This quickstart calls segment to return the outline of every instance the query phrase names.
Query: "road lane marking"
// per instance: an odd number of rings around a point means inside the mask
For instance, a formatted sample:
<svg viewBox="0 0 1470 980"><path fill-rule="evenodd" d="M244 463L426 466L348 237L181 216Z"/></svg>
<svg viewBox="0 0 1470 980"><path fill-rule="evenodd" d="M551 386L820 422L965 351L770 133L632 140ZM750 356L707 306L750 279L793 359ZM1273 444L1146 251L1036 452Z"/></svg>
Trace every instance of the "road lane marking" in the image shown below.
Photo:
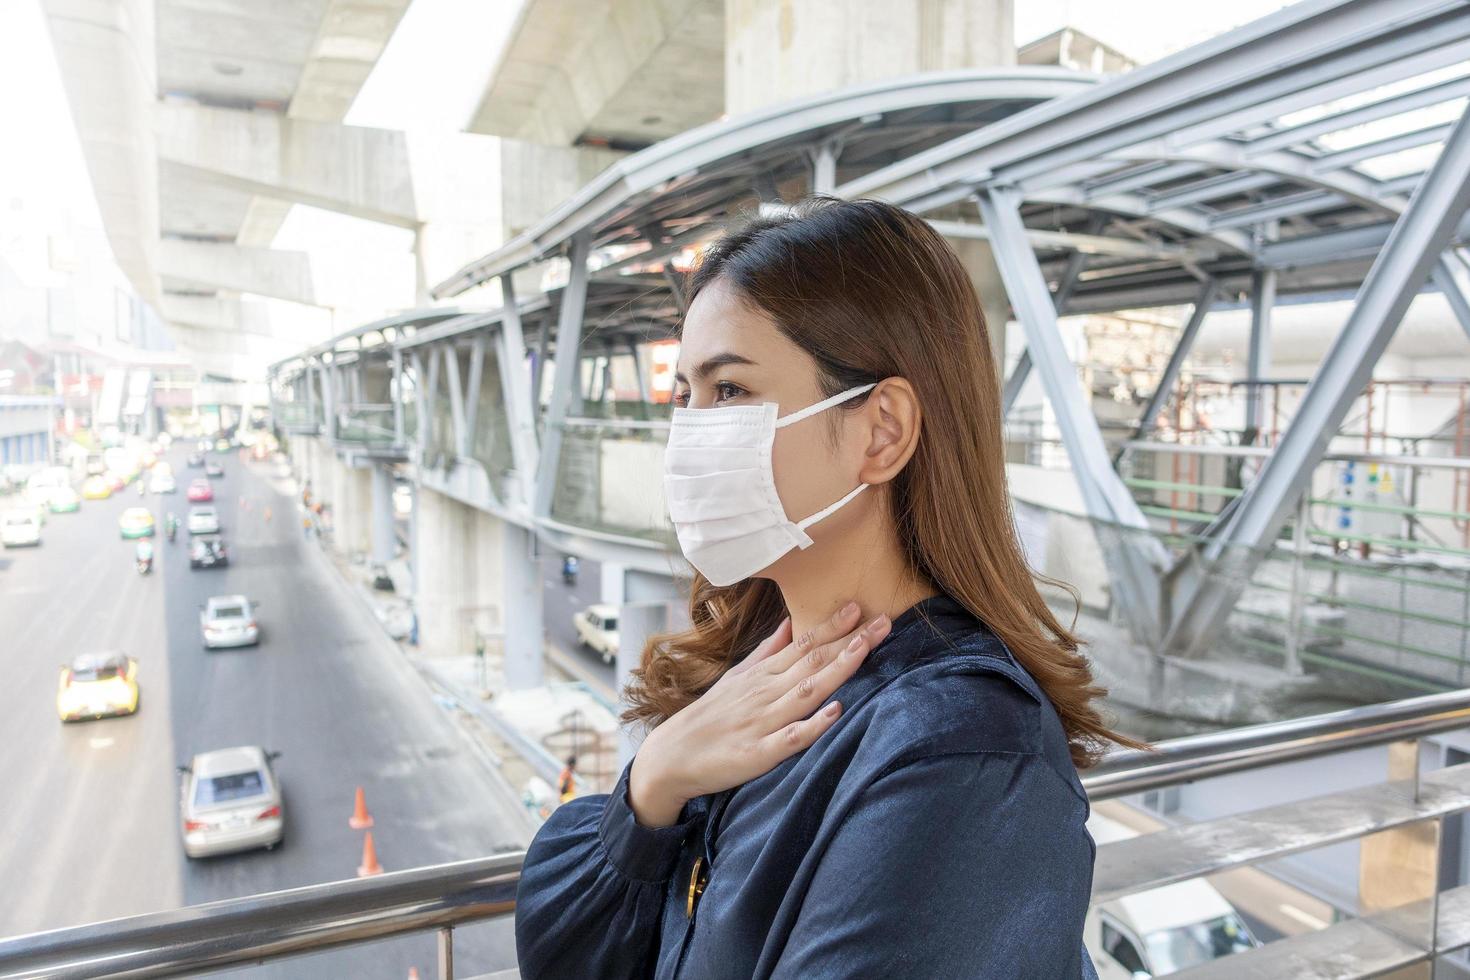
<svg viewBox="0 0 1470 980"><path fill-rule="evenodd" d="M1314 930L1326 929L1329 923L1290 904L1282 903L1278 907L1283 914Z"/></svg>
<svg viewBox="0 0 1470 980"><path fill-rule="evenodd" d="M89 742L90 748L100 749L109 747L115 743L114 737L90 737Z"/></svg>

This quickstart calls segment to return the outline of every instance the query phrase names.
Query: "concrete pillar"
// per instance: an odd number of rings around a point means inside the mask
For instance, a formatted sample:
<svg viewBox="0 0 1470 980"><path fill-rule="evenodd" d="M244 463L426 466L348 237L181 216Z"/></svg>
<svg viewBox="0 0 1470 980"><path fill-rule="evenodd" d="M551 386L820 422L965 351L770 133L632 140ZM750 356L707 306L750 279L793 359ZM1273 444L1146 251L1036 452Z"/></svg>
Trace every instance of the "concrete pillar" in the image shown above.
<svg viewBox="0 0 1470 980"><path fill-rule="evenodd" d="M670 604L663 601L626 603L621 606L619 616L619 647L615 664L615 687L619 694L619 711L628 707L621 694L625 687L631 671L639 666L644 646L650 636L669 630ZM619 727L618 760L617 764L619 771L632 759L645 734L641 726L623 725Z"/></svg>
<svg viewBox="0 0 1470 980"><path fill-rule="evenodd" d="M473 592L476 580L474 565L467 560L472 557L474 523L469 509L441 493L419 486L415 495L416 539L413 560L421 647L428 653L439 655L468 653L474 648L462 643L461 612L466 603L465 596Z"/></svg>
<svg viewBox="0 0 1470 980"><path fill-rule="evenodd" d="M504 521L502 529L504 636L504 672L508 689L515 690L537 687L544 683L544 628L543 589L539 574L534 535L522 527Z"/></svg>
<svg viewBox="0 0 1470 980"><path fill-rule="evenodd" d="M725 112L732 116L774 103L868 82L928 71L1015 64L1013 0L725 0Z"/></svg>
<svg viewBox="0 0 1470 980"><path fill-rule="evenodd" d="M602 562L600 566L600 602L611 605L621 605L625 600L625 580L626 566L610 562Z"/></svg>
<svg viewBox="0 0 1470 980"><path fill-rule="evenodd" d="M372 560L378 563L386 563L395 557L397 550L393 503L393 479L389 468L384 465L373 465L370 471L371 492L370 497L371 518L370 525L371 550Z"/></svg>
<svg viewBox="0 0 1470 980"><path fill-rule="evenodd" d="M344 554L368 553L371 549L372 499L371 472L368 467L356 468L333 456L328 465L332 484L328 498L333 508L334 530L334 542L337 549Z"/></svg>

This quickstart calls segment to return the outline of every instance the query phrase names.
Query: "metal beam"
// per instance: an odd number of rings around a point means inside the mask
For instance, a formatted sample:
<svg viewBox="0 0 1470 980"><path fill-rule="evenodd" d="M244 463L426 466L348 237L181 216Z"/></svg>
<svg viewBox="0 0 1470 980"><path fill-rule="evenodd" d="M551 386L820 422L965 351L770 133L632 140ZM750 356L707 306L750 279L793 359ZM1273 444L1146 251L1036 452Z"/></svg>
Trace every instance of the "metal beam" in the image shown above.
<svg viewBox="0 0 1470 980"><path fill-rule="evenodd" d="M501 277L504 312L498 337L497 357L512 444L512 453L522 493L522 499L529 507L535 495L538 450L536 440L535 417L538 406L530 387L526 348L520 311L517 303L512 274L507 273Z"/></svg>
<svg viewBox="0 0 1470 980"><path fill-rule="evenodd" d="M1445 0L1306 0L1195 46L1186 54L1147 65L1095 89L1054 101L911 157L840 187L843 197L876 196L903 205L955 185L1014 183L1158 138L1179 149L1276 118L1281 114L1461 60L1470 48L1470 6Z"/></svg>
<svg viewBox="0 0 1470 980"><path fill-rule="evenodd" d="M1434 282L1441 290L1460 324L1470 337L1470 273L1464 261L1452 248L1442 253L1437 262L1433 274Z"/></svg>
<svg viewBox="0 0 1470 980"><path fill-rule="evenodd" d="M450 400L452 426L453 430L451 443L457 455L468 457L468 447L464 401L464 392L460 370L458 352L453 341L442 344L436 353L443 358L446 383Z"/></svg>
<svg viewBox="0 0 1470 980"><path fill-rule="evenodd" d="M391 386L393 397L393 416L395 440L395 445L402 446L406 444L404 409L403 405L404 369L402 350L395 346L392 352L392 364L393 376Z"/></svg>
<svg viewBox="0 0 1470 980"><path fill-rule="evenodd" d="M1319 136L1436 104L1470 94L1470 77L1462 77L1305 122L1295 126L1277 129L1267 135L1251 140L1246 147L1247 155L1289 147Z"/></svg>
<svg viewBox="0 0 1470 980"><path fill-rule="evenodd" d="M573 236L569 252L570 268L568 281L562 293L556 338L555 377L547 410L537 477L533 513L536 518L549 517L563 444L565 419L580 401L580 348L588 280L587 260L590 248L590 233L584 229Z"/></svg>
<svg viewBox="0 0 1470 980"><path fill-rule="evenodd" d="M1020 195L1012 189L991 188L977 200L996 247L993 251L1012 305L1026 333L1028 349L1062 433L1087 512L1096 522L1119 529L1118 539L1103 549L1113 582L1113 594L1138 639L1148 644L1156 641L1161 623L1159 576L1164 566L1164 554L1131 494L1111 465L1097 420L1083 396L1076 370L1063 345L1052 297L1033 251L1028 246L1019 210Z"/></svg>
<svg viewBox="0 0 1470 980"><path fill-rule="evenodd" d="M1445 143L1444 149L1395 226L1359 291L1348 318L1303 397L1292 423L1253 484L1245 490L1232 514L1170 584L1174 615L1166 643L1170 648L1188 653L1199 653L1225 621L1250 575L1280 532L1350 408L1363 389L1408 306L1451 241L1470 204L1470 117L1463 114Z"/></svg>
<svg viewBox="0 0 1470 980"><path fill-rule="evenodd" d="M1093 256L1078 249L1068 259L1068 263L1058 281L1056 290L1052 294L1053 307L1059 315L1063 312L1073 292L1081 274ZM1023 349L1010 375L1006 378L1002 393L1002 419L1006 418L1012 409L1032 370L1032 365L1029 350ZM1093 216L1088 225L1088 235L1095 235L1107 221L1102 216Z"/></svg>
<svg viewBox="0 0 1470 980"><path fill-rule="evenodd" d="M1210 277L1203 285L1190 317L1181 333L1167 364L1139 420L1133 439L1145 438L1152 429L1180 374L1184 360L1188 355L1216 296L1216 280Z"/></svg>
<svg viewBox="0 0 1470 980"><path fill-rule="evenodd" d="M487 344L485 329L483 328L474 335L472 342L469 376L465 390L464 410L465 422L464 442L460 451L461 456L472 457L479 414L480 395L482 387L484 362Z"/></svg>
<svg viewBox="0 0 1470 980"><path fill-rule="evenodd" d="M1271 319L1276 297L1277 283L1277 271L1269 268L1256 268L1251 273L1251 319L1248 343L1247 372L1247 400L1244 426L1248 437L1255 441L1265 414L1265 390L1262 384L1269 374L1271 361L1270 350L1272 336Z"/></svg>

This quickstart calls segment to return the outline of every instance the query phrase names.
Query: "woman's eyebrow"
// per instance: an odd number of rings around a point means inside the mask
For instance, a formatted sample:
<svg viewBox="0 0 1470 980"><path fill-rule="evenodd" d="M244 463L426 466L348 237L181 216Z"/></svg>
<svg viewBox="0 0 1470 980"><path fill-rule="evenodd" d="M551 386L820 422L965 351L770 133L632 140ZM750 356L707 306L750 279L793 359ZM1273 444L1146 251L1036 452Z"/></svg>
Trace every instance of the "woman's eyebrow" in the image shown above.
<svg viewBox="0 0 1470 980"><path fill-rule="evenodd" d="M733 364L751 366L757 366L755 362L741 355L731 352L724 352L711 357L695 367L693 372L695 377L702 380L719 367ZM675 377L676 381L686 383L688 379L682 372L676 371Z"/></svg>

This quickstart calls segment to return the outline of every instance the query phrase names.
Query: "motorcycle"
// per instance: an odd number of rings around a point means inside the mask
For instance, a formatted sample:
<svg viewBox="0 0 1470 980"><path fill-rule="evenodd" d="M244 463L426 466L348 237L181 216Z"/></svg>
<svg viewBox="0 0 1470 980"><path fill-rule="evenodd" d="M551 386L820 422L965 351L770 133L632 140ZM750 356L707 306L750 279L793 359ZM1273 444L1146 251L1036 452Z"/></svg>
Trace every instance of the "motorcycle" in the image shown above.
<svg viewBox="0 0 1470 980"><path fill-rule="evenodd" d="M562 569L562 575L565 586L576 586L579 564L578 559L573 556L568 556L564 558Z"/></svg>
<svg viewBox="0 0 1470 980"><path fill-rule="evenodd" d="M146 575L151 572L153 564L153 553L152 548L145 543L140 543L135 552L135 567L139 575Z"/></svg>
<svg viewBox="0 0 1470 980"><path fill-rule="evenodd" d="M171 544L175 539L177 534L178 522L176 518L170 513L165 521L165 528L167 539Z"/></svg>

